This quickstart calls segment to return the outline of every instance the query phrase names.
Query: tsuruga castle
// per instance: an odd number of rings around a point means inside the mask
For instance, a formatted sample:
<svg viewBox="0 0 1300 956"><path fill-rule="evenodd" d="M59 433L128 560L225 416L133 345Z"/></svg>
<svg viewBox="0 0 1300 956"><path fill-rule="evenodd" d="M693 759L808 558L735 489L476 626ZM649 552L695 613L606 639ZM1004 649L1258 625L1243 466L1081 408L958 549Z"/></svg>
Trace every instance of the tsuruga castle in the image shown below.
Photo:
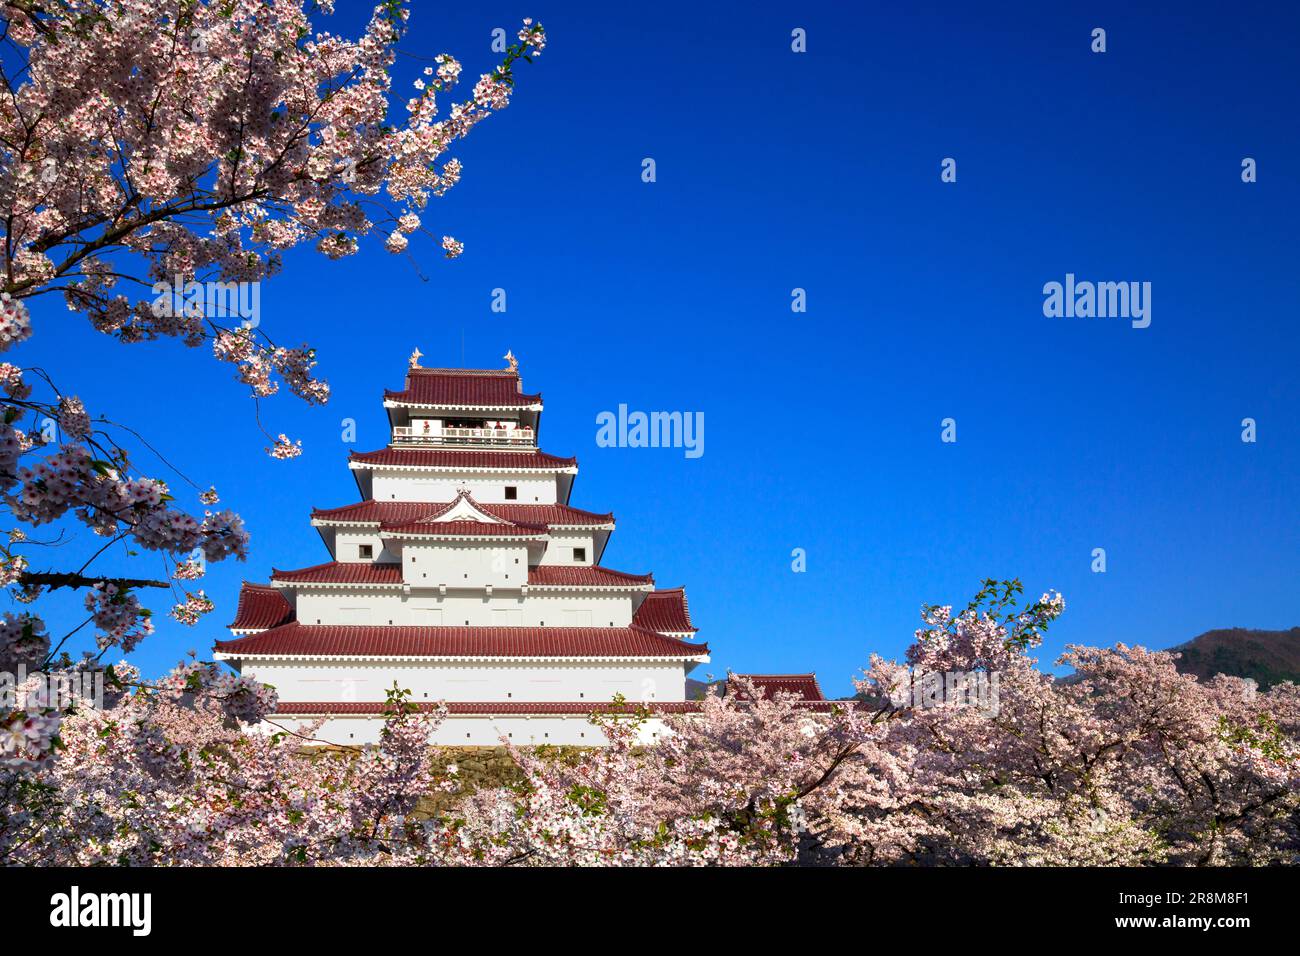
<svg viewBox="0 0 1300 956"><path fill-rule="evenodd" d="M269 583L244 583L230 640L216 642L216 658L279 691L277 724L293 729L310 720L328 718L316 737L334 744L369 744L379 739L387 690L397 683L420 705L445 701L450 712L432 742L446 745L493 746L505 737L518 744L596 745L604 741L587 716L619 695L658 712L693 709L686 696L686 676L709 658L708 646L698 641L683 588L658 588L651 574L613 570L601 561L615 524L613 514L584 511L569 504L578 461L546 454L537 445L543 397L525 393L514 356L505 370L422 369L415 351L402 390L384 392L392 437L387 447L348 458L362 500L312 512L311 519L329 553L329 561L297 570L273 570ZM658 720L650 720L644 733L656 735Z"/></svg>

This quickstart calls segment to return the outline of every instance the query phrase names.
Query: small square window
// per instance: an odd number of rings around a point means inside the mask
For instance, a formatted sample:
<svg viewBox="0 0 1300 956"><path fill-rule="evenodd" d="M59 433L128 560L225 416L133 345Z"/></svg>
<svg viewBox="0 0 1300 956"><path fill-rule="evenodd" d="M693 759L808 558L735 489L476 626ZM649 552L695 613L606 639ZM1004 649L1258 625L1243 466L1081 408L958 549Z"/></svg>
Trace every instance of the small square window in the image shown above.
<svg viewBox="0 0 1300 956"><path fill-rule="evenodd" d="M359 557L362 559L369 559L373 558L373 546L368 544L363 544L359 546Z"/></svg>
<svg viewBox="0 0 1300 956"><path fill-rule="evenodd" d="M573 557L575 562L586 562L586 548L575 548L573 550Z"/></svg>
<svg viewBox="0 0 1300 956"><path fill-rule="evenodd" d="M506 500L517 500L518 495L517 492L518 491L517 486L505 486L504 491L504 496Z"/></svg>

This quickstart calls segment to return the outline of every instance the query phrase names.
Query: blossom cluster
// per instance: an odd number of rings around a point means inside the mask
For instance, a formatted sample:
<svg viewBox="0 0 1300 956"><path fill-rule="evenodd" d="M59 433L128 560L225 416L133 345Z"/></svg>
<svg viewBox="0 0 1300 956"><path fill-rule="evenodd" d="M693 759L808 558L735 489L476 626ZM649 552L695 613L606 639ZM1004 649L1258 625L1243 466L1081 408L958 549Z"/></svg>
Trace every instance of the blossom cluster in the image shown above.
<svg viewBox="0 0 1300 956"><path fill-rule="evenodd" d="M140 641L154 631L148 610L143 608L135 594L110 582L99 582L85 595L84 603L99 631L96 641L100 649L119 648L128 654Z"/></svg>
<svg viewBox="0 0 1300 956"><path fill-rule="evenodd" d="M214 609L214 604L201 590L194 594L186 593L184 601L173 606L171 616L180 623L190 626L197 624L200 618Z"/></svg>
<svg viewBox="0 0 1300 956"><path fill-rule="evenodd" d="M22 301L11 298L10 293L0 293L0 352L6 351L18 343L30 337L32 333L29 310Z"/></svg>
<svg viewBox="0 0 1300 956"><path fill-rule="evenodd" d="M9 496L10 508L19 520L36 525L51 523L70 512L98 534L109 536L125 530L144 548L182 554L201 547L210 562L232 555L242 558L246 552L248 536L239 517L230 511L208 512L202 522L190 515L170 507L171 496L165 483L155 479L123 477L111 463L94 457L84 444L67 444L31 466L17 468L18 491Z"/></svg>
<svg viewBox="0 0 1300 956"><path fill-rule="evenodd" d="M54 751L61 723L61 715L56 711L43 705L38 699L30 699L25 707L0 712L0 772L24 773L53 767Z"/></svg>
<svg viewBox="0 0 1300 956"><path fill-rule="evenodd" d="M289 439L287 435L281 433L276 439L274 445L267 449L269 455L274 459L285 460L297 457L302 454L302 445L301 440L295 442Z"/></svg>

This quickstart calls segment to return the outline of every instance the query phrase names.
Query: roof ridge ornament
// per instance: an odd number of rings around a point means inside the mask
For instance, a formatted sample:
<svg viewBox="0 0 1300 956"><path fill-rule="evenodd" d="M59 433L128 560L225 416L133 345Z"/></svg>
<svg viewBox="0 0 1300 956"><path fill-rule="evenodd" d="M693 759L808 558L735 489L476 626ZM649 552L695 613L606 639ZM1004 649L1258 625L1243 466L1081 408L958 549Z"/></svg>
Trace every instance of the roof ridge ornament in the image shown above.
<svg viewBox="0 0 1300 956"><path fill-rule="evenodd" d="M519 367L519 363L517 359L513 354L512 350L508 350L506 354L502 357L508 362L508 370L518 375Z"/></svg>
<svg viewBox="0 0 1300 956"><path fill-rule="evenodd" d="M408 358L408 368L413 370L422 368L421 367L418 360L424 355L417 346Z"/></svg>

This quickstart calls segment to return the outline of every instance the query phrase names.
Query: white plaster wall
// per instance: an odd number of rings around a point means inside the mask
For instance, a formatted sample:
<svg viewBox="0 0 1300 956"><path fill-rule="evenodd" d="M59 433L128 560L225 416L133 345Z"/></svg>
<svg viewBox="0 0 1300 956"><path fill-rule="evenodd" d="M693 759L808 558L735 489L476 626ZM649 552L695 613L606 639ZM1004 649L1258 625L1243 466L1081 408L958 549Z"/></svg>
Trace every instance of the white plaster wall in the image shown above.
<svg viewBox="0 0 1300 956"><path fill-rule="evenodd" d="M372 496L374 500L444 502L455 500L459 487L469 487L471 496L483 503L509 503L505 497L505 486L516 486L518 496L513 502L528 504L536 503L553 504L557 502L557 476L553 474L534 476L522 474L464 474L458 475L432 474L415 471L378 470L373 473Z"/></svg>
<svg viewBox="0 0 1300 956"><path fill-rule="evenodd" d="M493 587L520 587L527 582L528 550L525 544L459 542L454 544L414 540L403 543L401 561L403 580L411 586L472 588Z"/></svg>
<svg viewBox="0 0 1300 956"><path fill-rule="evenodd" d="M431 744L447 746L500 746L502 736L518 745L555 745L598 746L608 742L599 729L589 724L585 715L543 716L528 717L514 716L457 716L448 717L430 737ZM378 743L383 723L381 718L348 717L330 719L314 735L319 742L341 745L372 745ZM661 719L651 717L643 726L639 737L648 744L666 731ZM265 732L273 733L283 729L299 730L307 721L291 718L276 718L275 723L260 725Z"/></svg>
<svg viewBox="0 0 1300 956"><path fill-rule="evenodd" d="M245 661L241 674L274 687L284 701L324 702L383 701L395 681L401 688L410 690L414 702L459 701L589 701L594 704L609 703L617 693L630 701L680 702L685 699L685 662L456 662Z"/></svg>
<svg viewBox="0 0 1300 956"><path fill-rule="evenodd" d="M594 564L596 551L593 532L573 531L557 531L550 532L550 539L539 563L543 565L575 565L590 566ZM585 556L580 560L574 556L574 548L585 548Z"/></svg>
<svg viewBox="0 0 1300 956"><path fill-rule="evenodd" d="M490 598L481 591L449 590L445 596L432 589L414 588L406 596L398 589L297 589L297 617L301 623L327 625L350 624L412 626L467 626L483 627L492 626L558 627L562 626L629 627L633 614L633 593L604 594L585 592L556 593L532 590L525 596L513 588L496 588ZM364 609L364 615L357 615L354 610L344 614L344 609ZM565 624L576 619L586 620L584 624Z"/></svg>
<svg viewBox="0 0 1300 956"><path fill-rule="evenodd" d="M373 561L386 562L395 562L400 560L400 553L387 548L382 538L377 533L352 529L340 528L335 530L334 559L343 562ZM373 550L373 557L369 559L359 557L359 545L370 545Z"/></svg>

